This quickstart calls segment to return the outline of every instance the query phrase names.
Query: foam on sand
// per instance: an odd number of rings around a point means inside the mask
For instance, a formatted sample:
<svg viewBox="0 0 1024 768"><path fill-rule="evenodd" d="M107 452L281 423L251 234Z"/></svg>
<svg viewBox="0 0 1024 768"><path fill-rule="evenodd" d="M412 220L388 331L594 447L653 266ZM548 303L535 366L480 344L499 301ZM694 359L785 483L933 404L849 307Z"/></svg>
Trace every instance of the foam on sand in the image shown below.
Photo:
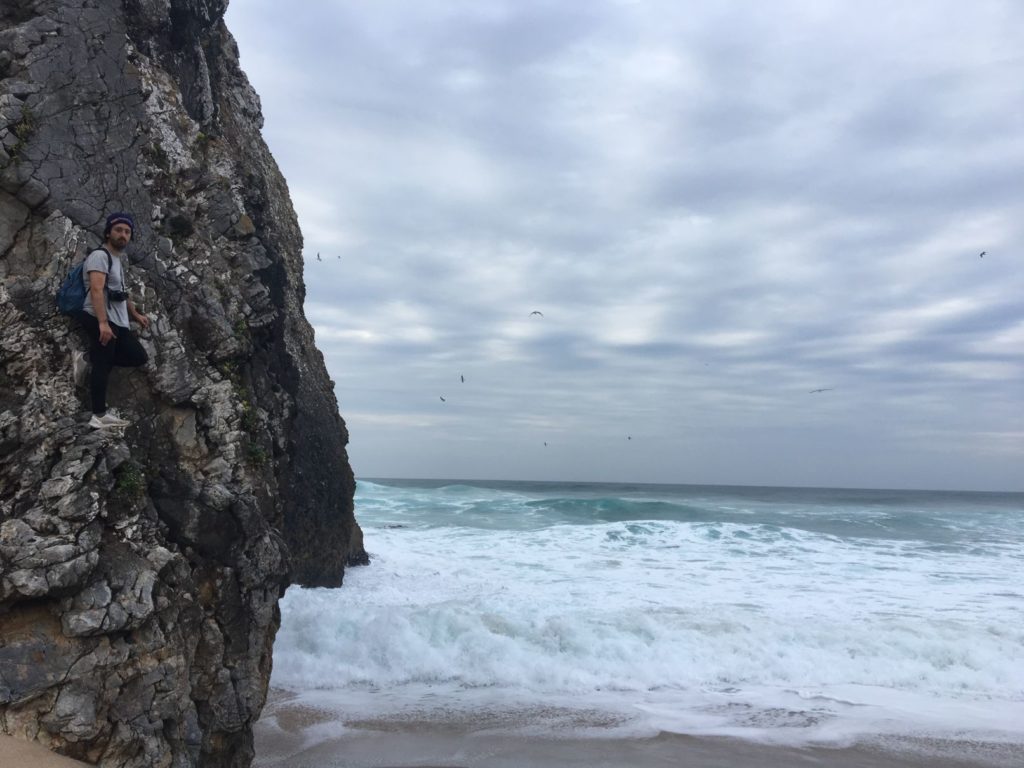
<svg viewBox="0 0 1024 768"><path fill-rule="evenodd" d="M950 739L894 739L847 746L793 746L711 736L696 737L670 733L656 733L642 739L612 735L598 723L583 735L583 722L566 711L544 712L549 722L562 722L568 730L544 733L509 732L509 714L483 710L454 717L422 713L402 718L354 714L350 719L332 707L331 696L299 694L272 690L269 704L255 730L257 757L253 768L292 768L297 765L324 768L546 768L623 768L663 768L670 765L691 768L819 768L825 764L831 768L1019 768L1019 749L1017 745Z"/></svg>

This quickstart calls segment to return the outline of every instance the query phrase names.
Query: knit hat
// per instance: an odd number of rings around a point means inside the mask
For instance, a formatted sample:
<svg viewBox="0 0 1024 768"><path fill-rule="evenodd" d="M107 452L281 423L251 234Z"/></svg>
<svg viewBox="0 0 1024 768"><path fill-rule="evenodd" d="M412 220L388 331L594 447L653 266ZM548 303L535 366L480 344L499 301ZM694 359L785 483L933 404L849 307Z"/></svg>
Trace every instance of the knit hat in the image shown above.
<svg viewBox="0 0 1024 768"><path fill-rule="evenodd" d="M131 214L123 212L114 212L107 217L104 232L104 238L110 234L112 227L116 224L120 223L127 224L131 229L134 235L134 221Z"/></svg>

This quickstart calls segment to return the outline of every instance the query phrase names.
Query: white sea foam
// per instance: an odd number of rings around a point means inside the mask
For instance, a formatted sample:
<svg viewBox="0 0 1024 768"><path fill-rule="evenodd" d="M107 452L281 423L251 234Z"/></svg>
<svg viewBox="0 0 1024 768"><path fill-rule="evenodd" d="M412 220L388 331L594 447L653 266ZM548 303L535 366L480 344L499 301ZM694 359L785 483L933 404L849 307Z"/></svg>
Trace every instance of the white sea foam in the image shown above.
<svg viewBox="0 0 1024 768"><path fill-rule="evenodd" d="M348 701L397 713L423 709L501 708L540 712L563 706L611 712L632 729L727 734L795 741L845 739L860 733L968 733L993 738L1024 739L1024 602L1011 575L1020 569L1020 543L980 555L954 551L936 554L921 540L846 538L757 522L685 522L666 520L491 527L450 525L432 528L424 521L481 514L481 504L513 504L507 495L482 499L463 489L438 502L437 494L425 491L406 505L369 504L363 527L374 559L370 568L348 570L343 590L290 589L282 603L283 621L275 649L274 684L298 690L344 691Z"/></svg>

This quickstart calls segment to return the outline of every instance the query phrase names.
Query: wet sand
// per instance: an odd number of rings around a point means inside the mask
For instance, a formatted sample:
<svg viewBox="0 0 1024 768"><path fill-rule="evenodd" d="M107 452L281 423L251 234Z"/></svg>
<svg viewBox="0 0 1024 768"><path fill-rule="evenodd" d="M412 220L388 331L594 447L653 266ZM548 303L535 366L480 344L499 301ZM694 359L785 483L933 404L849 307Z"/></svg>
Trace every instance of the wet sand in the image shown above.
<svg viewBox="0 0 1024 768"><path fill-rule="evenodd" d="M792 748L724 738L699 738L670 734L644 739L513 736L494 732L485 717L478 729L464 722L450 724L422 721L365 721L343 724L334 713L293 702L279 694L273 697L256 729L256 768L525 768L1020 768L1024 763L1024 746L950 740L909 741L841 748ZM59 755L37 743L0 735L0 768L84 768L87 764Z"/></svg>
<svg viewBox="0 0 1024 768"><path fill-rule="evenodd" d="M791 747L718 737L695 737L665 733L649 738L627 738L578 735L571 730L563 737L518 735L500 731L486 715L476 722L427 720L367 720L343 722L336 713L312 707L278 691L274 693L256 730L256 768L457 768L813 768L1019 768L1024 764L1023 745L943 739L906 739L844 747Z"/></svg>
<svg viewBox="0 0 1024 768"><path fill-rule="evenodd" d="M1021 757L1003 754L993 761L994 754L958 757L895 752L872 748L789 748L722 739L665 736L646 740L561 740L433 734L395 733L351 737L321 743L307 749L273 757L274 747L262 739L255 765L261 768L448 768L805 768L823 766L834 768L1019 768Z"/></svg>

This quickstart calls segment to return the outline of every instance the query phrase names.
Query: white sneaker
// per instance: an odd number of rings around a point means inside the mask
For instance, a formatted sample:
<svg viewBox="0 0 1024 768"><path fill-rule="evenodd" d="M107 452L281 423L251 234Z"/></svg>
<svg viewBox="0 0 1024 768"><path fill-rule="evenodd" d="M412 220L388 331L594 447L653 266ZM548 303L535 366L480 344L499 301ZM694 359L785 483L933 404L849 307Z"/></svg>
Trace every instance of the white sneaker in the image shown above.
<svg viewBox="0 0 1024 768"><path fill-rule="evenodd" d="M96 429L119 427L125 427L130 425L130 422L118 416L116 412L111 409L101 416L94 414L89 421L89 427Z"/></svg>
<svg viewBox="0 0 1024 768"><path fill-rule="evenodd" d="M78 387L84 387L86 383L89 369L89 361L87 353L83 351L77 351L72 354L74 384Z"/></svg>

